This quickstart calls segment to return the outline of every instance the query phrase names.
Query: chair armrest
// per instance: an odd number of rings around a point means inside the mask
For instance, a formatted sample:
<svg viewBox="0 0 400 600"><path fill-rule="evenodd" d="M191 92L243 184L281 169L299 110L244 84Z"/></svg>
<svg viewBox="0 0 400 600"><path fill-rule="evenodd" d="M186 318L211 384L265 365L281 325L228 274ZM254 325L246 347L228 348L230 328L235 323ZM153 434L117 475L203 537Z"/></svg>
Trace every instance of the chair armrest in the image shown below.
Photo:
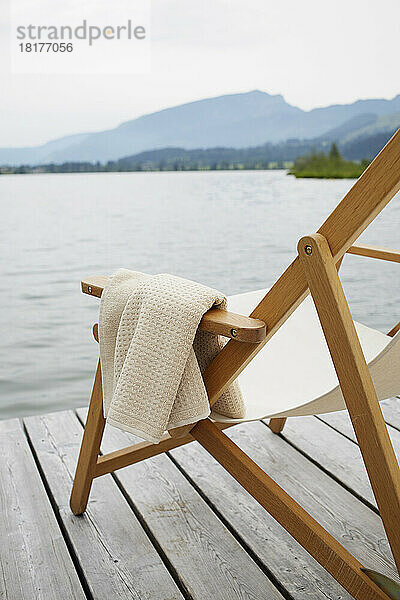
<svg viewBox="0 0 400 600"><path fill-rule="evenodd" d="M201 330L231 338L237 341L252 343L260 343L266 338L266 326L263 321L246 316L241 315L217 308L212 308L204 314L199 326ZM94 276L81 281L82 292L89 295L97 297L101 297L104 288L109 278L106 276Z"/></svg>
<svg viewBox="0 0 400 600"><path fill-rule="evenodd" d="M347 251L347 253L352 254L385 260L387 261L396 262L400 263L400 251L396 250L388 249L370 245L364 245L358 244L350 247Z"/></svg>

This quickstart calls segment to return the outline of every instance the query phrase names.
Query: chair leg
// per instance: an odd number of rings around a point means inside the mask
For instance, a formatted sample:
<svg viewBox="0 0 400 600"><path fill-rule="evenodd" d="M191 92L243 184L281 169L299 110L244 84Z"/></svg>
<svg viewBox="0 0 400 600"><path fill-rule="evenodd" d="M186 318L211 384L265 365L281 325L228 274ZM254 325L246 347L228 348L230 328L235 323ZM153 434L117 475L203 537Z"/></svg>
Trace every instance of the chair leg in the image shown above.
<svg viewBox="0 0 400 600"><path fill-rule="evenodd" d="M400 471L371 377L357 334L327 241L322 235L316 234L301 239L298 246L299 254L332 358L346 404L359 445L398 571L400 572Z"/></svg>
<svg viewBox="0 0 400 600"><path fill-rule="evenodd" d="M285 417L281 418L271 418L268 424L268 425L272 432L276 434L280 433L283 429L287 419L288 418Z"/></svg>
<svg viewBox="0 0 400 600"><path fill-rule="evenodd" d="M86 509L91 488L95 473L98 456L105 425L105 420L103 414L103 401L102 390L101 367L99 359L95 378L82 442L77 466L72 490L70 500L70 505L72 512L76 515L82 514Z"/></svg>

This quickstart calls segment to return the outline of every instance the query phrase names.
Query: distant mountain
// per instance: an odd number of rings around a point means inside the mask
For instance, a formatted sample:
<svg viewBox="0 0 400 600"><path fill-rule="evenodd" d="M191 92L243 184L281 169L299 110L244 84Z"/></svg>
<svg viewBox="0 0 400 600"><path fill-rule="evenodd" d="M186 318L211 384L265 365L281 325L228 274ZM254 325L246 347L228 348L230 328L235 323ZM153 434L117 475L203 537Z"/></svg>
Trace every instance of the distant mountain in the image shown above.
<svg viewBox="0 0 400 600"><path fill-rule="evenodd" d="M68 161L108 161L150 150L172 147L180 147L186 150L201 148L225 147L238 148L255 147L266 143L277 144L292 138L300 139L339 140L351 135L353 142L361 135L369 135L371 127L374 134L389 131L389 124L400 115L400 94L391 100L378 99L362 100L346 105L336 105L305 111L287 103L281 95L272 95L258 90L246 93L227 95L193 102L146 115L122 124L117 128L102 132L68 136L38 147L0 149L0 164L40 164L52 162L61 163Z"/></svg>
<svg viewBox="0 0 400 600"><path fill-rule="evenodd" d="M383 147L398 128L397 126L394 130L390 131L373 133L375 134L361 136L354 139L350 140L339 146L345 158L351 160L362 160L362 158L373 159L376 155Z"/></svg>
<svg viewBox="0 0 400 600"><path fill-rule="evenodd" d="M355 141L356 139L360 139L396 130L400 125L400 112L390 114L386 114L376 117L375 120L365 124L355 131L349 131L341 139L343 143L347 143Z"/></svg>
<svg viewBox="0 0 400 600"><path fill-rule="evenodd" d="M46 143L40 146L35 147L13 148L0 148L0 164L42 164L54 161L55 154L60 153L67 149L71 150L74 146L79 144L84 141L89 134L77 134L66 136Z"/></svg>
<svg viewBox="0 0 400 600"><path fill-rule="evenodd" d="M333 143L324 138L310 140L300 140L292 139L284 142L240 149L219 147L204 149L189 149L169 147L145 152L104 163L97 162L71 161L58 164L52 163L33 166L0 166L0 174L17 173L68 173L101 172L158 171L228 170L282 169L290 167L297 158L311 155L308 165L320 168L326 165L330 169L325 173L325 177L337 172L338 166L327 163L315 154L327 154ZM388 132L373 133L339 144L339 150L345 160L358 161L360 165L342 164L339 170L342 176L349 176L365 168L364 159L372 160L396 130Z"/></svg>
<svg viewBox="0 0 400 600"><path fill-rule="evenodd" d="M329 149L332 142L339 138L335 137L330 140L324 137L307 140L300 140L294 139L276 144L266 144L259 146L239 149L218 147L206 149L199 149L167 148L145 152L122 158L112 164L113 170L168 170L192 168L199 169L206 167L217 168L228 168L232 166L243 168L267 168L273 163L283 164L294 160L300 156L316 151L326 153ZM360 161L364 159L372 160L394 133L397 127L389 131L369 134L337 144L344 159Z"/></svg>
<svg viewBox="0 0 400 600"><path fill-rule="evenodd" d="M363 113L351 118L339 126L329 130L317 138L322 141L336 141L343 140L354 134L357 135L358 132L373 124L378 120L378 116L372 113Z"/></svg>

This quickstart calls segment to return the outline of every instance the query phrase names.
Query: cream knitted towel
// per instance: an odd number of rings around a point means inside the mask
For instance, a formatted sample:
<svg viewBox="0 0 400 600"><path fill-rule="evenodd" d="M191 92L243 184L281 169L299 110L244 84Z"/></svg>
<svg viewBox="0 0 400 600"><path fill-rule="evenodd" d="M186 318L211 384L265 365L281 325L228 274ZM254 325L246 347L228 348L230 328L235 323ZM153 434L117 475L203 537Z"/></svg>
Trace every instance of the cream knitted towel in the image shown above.
<svg viewBox="0 0 400 600"><path fill-rule="evenodd" d="M109 423L157 444L165 430L192 423L207 417L210 413L208 398L201 374L223 346L220 337L201 331L197 331L199 323L204 313L215 304L226 309L226 298L217 291L197 283L166 274L152 276L141 273L120 269L110 279L102 294L99 322L100 353L104 401L104 413ZM214 406L214 411L233 418L242 418L245 412L243 400L236 381L220 398Z"/></svg>

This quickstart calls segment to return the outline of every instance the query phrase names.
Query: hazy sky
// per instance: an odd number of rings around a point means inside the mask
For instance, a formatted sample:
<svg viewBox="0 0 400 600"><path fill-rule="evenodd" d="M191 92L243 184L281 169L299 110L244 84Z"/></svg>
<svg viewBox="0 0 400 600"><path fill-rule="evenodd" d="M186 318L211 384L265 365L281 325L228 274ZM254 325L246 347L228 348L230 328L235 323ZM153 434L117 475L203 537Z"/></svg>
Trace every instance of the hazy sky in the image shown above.
<svg viewBox="0 0 400 600"><path fill-rule="evenodd" d="M9 26L6 1L18 2L20 0L0 0L2 7L0 19L0 40L4 43L1 54L0 123L0 146L35 145L66 134L107 129L140 115L162 108L201 98L256 89L283 95L288 102L306 109L330 104L351 102L359 98L379 97L391 98L400 92L400 0L337 0L330 2L319 0L248 0L153 0L151 33L152 45L152 72L144 75L11 75L6 49Z"/></svg>

